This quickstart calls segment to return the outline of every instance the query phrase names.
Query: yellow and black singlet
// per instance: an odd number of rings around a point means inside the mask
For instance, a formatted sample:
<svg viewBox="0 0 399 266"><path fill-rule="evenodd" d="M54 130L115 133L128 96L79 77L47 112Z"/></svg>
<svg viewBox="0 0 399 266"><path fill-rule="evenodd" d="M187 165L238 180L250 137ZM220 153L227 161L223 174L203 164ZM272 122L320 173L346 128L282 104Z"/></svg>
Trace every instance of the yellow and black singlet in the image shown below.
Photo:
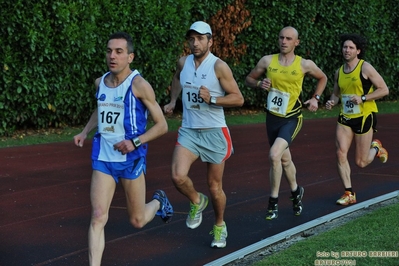
<svg viewBox="0 0 399 266"><path fill-rule="evenodd" d="M282 66L279 62L279 54L273 54L271 62L267 70L266 76L271 80L271 87L267 97L267 110L272 114L277 116L286 118L301 114L302 103L299 98L302 91L302 87L304 76L301 66L302 57L296 56L293 62L290 66Z"/></svg>
<svg viewBox="0 0 399 266"><path fill-rule="evenodd" d="M354 95L362 96L373 92L374 88L370 80L364 78L361 71L364 60L360 60L354 70L349 73L344 73L344 66L340 67L338 75L338 85L340 89L341 107L341 114L347 117L351 118L355 118L363 116L367 116L373 112L378 112L377 106L374 100L369 100L358 105L356 105L349 100Z"/></svg>

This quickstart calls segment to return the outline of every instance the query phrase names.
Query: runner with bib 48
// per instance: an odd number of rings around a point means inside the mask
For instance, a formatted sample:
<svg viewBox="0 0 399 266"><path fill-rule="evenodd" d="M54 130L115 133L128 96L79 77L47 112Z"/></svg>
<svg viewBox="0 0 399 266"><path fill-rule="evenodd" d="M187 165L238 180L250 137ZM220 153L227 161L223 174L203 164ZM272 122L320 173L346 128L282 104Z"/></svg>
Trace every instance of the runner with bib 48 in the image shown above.
<svg viewBox="0 0 399 266"><path fill-rule="evenodd" d="M304 76L309 75L318 80L315 92L312 98L304 102L312 113L318 109L318 103L327 83L327 77L314 62L295 55L295 49L299 44L298 33L296 29L292 27L285 27L280 31L279 38L280 53L263 56L252 71L250 72L245 81L246 85L252 88L264 90L268 92L266 105L266 122L267 132L270 148L269 152L271 193L269 198L268 209L266 219L271 220L278 217L278 198L280 185L283 171L291 189L294 215L300 215L303 207L302 203L302 199L304 192L304 188L298 185L296 179L296 169L291 157L289 146L300 130L302 126L302 104L300 97Z"/></svg>

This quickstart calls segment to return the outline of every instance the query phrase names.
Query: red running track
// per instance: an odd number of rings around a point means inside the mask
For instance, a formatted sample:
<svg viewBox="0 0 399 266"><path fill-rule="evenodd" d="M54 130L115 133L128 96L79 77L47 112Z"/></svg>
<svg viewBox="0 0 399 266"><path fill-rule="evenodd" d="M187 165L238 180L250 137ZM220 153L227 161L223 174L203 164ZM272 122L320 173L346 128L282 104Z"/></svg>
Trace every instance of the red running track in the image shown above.
<svg viewBox="0 0 399 266"><path fill-rule="evenodd" d="M268 172L268 148L264 123L230 127L236 153L227 161L224 180L224 189L227 196L227 206L225 216L229 235L226 249L212 249L209 244L213 238L209 235L214 219L211 205L205 210L203 224L195 230L186 228L185 220L189 207L188 201L176 191L170 179L170 164L176 136L176 132L171 132L150 144L147 179L147 197L149 201L154 190L160 188L165 190L176 211L171 224L165 224L157 217L141 230L135 229L128 223L123 190L118 186L110 212L110 218L106 228L106 246L102 265L136 265L140 266L165 265L202 265L283 231L343 208L334 203L343 194L343 188L337 174L335 158L335 118L306 120L301 131L290 148L297 168L298 183L305 187L304 210L300 217L293 216L288 183L283 179L280 191L279 218L273 221L265 221L265 216L269 191ZM88 265L87 236L90 214L89 189L91 172L90 151L90 139L82 149L75 147L72 142L0 149L0 265ZM363 170L355 166L353 148L350 153L353 185L358 201L364 201L399 189L399 144L397 140L399 128L399 115L378 115L379 132L374 136L380 139L389 152L389 160L385 165L376 160ZM190 175L199 191L209 195L206 184L204 164L197 162L193 165Z"/></svg>

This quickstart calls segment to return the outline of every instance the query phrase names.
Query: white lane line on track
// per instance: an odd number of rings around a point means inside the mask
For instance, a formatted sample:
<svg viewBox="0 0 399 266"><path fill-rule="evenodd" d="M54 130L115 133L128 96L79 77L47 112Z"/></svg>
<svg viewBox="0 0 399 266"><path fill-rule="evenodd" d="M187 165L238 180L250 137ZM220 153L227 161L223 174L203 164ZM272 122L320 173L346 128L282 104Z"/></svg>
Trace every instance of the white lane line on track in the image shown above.
<svg viewBox="0 0 399 266"><path fill-rule="evenodd" d="M394 198L399 196L399 190L356 204L350 206L338 211L329 214L313 220L280 233L269 237L261 241L255 243L218 259L208 263L203 266L218 266L225 265L236 260L241 259L248 255L275 243L290 238L290 237L310 229L320 225L331 221L340 217L359 210L367 208L371 206Z"/></svg>

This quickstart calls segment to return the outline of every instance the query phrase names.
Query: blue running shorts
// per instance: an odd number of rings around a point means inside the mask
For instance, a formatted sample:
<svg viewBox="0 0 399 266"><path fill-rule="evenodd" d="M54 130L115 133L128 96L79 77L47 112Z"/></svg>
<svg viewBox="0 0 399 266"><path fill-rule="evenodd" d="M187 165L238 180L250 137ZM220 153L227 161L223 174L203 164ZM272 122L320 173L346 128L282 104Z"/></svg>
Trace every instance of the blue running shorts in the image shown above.
<svg viewBox="0 0 399 266"><path fill-rule="evenodd" d="M146 173L146 162L145 157L141 157L132 162L107 162L95 160L92 160L92 166L93 170L96 170L109 175L113 177L116 183L118 183L119 178L123 178L133 180L139 177L143 172Z"/></svg>

